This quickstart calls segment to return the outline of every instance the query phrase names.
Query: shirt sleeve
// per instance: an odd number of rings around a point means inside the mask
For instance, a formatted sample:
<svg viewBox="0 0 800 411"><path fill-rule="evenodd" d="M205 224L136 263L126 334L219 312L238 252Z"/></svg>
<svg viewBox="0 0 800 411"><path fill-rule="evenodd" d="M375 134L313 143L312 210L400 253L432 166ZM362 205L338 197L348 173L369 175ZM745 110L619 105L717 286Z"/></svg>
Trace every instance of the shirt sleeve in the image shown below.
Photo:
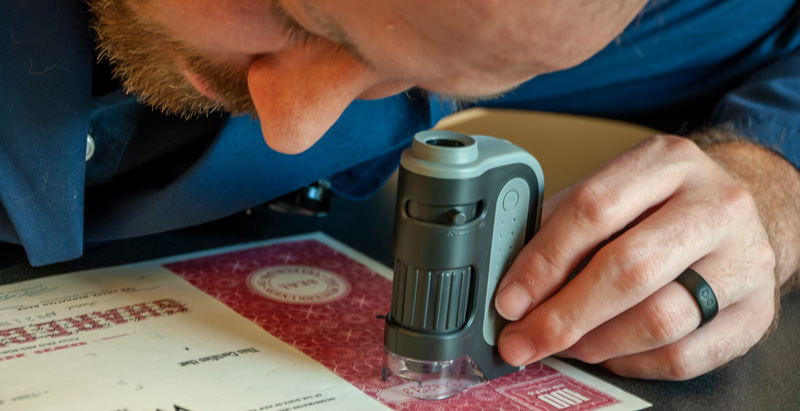
<svg viewBox="0 0 800 411"><path fill-rule="evenodd" d="M782 155L800 169L800 46L789 53L754 73L741 85L726 95L717 105L712 118L712 125L729 125L745 137L752 139Z"/></svg>

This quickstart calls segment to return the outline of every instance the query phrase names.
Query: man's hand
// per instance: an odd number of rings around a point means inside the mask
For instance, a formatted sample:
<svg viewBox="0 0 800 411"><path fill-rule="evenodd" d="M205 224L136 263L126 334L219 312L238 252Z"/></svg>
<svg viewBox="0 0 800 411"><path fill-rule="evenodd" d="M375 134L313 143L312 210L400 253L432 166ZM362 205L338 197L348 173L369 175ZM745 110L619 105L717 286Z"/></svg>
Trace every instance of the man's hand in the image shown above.
<svg viewBox="0 0 800 411"><path fill-rule="evenodd" d="M541 229L520 254L498 287L496 306L501 315L512 321L500 335L499 350L504 359L514 365L526 364L554 354L602 364L617 374L642 378L683 380L698 376L741 356L760 340L772 323L776 308L776 255L769 238L783 238L785 246L777 253L784 265L777 268L782 283L797 269L796 252L786 259L784 248L797 249L798 235L796 228L797 202L785 201L777 207L772 196L778 195L760 179L792 178L792 185L783 187L800 194L800 178L795 168L776 155L750 143L725 143L712 147L711 157L689 140L674 136L654 136L615 159L579 183L551 198L545 205ZM698 330L700 312L689 292L673 280L689 266L702 275L716 293L720 311L715 319ZM763 170L757 161L780 162L770 176L741 169L743 153L750 155L748 168ZM585 259L585 267L565 286L566 277ZM769 215L766 227L775 228L768 234L761 217ZM782 224L791 215L791 227Z"/></svg>

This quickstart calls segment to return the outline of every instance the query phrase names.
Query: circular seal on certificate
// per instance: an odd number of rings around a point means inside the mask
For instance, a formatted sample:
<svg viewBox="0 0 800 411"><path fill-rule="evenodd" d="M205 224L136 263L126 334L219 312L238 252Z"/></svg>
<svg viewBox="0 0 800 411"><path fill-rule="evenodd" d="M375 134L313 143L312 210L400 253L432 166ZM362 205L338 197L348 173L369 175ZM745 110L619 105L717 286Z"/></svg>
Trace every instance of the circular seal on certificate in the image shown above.
<svg viewBox="0 0 800 411"><path fill-rule="evenodd" d="M331 272L313 267L294 265L284 265L264 268L251 273L248 278L248 286L257 293L269 299L283 303L300 304L320 304L332 302L345 297L350 291L350 285L343 277Z"/></svg>

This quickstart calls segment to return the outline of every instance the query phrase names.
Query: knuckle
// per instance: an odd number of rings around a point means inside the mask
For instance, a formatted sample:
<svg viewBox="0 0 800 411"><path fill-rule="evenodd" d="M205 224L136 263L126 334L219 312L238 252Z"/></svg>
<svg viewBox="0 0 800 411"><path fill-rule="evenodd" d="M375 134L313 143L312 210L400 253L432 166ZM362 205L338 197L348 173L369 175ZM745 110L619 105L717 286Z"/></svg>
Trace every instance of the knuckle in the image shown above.
<svg viewBox="0 0 800 411"><path fill-rule="evenodd" d="M759 259L760 263L757 263L757 269L764 273L764 279L761 284L773 293L775 289L777 280L776 277L776 269L777 259L772 247L764 247L764 251L760 252L761 259Z"/></svg>
<svg viewBox="0 0 800 411"><path fill-rule="evenodd" d="M597 344L590 340L585 340L582 338L573 346L569 348L569 353L582 362L589 364L599 364L620 356L625 354L618 350L623 347L615 346L610 346L603 344Z"/></svg>
<svg viewBox="0 0 800 411"><path fill-rule="evenodd" d="M680 315L680 311L673 306L667 303L649 305L645 312L645 316L642 319L642 327L645 333L645 338L649 339L653 346L662 346L675 340L682 335L685 330L685 316Z"/></svg>
<svg viewBox="0 0 800 411"><path fill-rule="evenodd" d="M590 179L584 183L577 186L571 196L571 200L576 216L575 220L586 228L597 227L604 227L608 225L612 218L618 214L619 210L619 201L610 190L599 181Z"/></svg>
<svg viewBox="0 0 800 411"><path fill-rule="evenodd" d="M544 277L546 279L557 274L565 269L567 264L565 259L560 252L553 247L554 243L550 243L531 251L527 259L523 262L524 266L522 273L523 279L528 285L532 285L536 279Z"/></svg>
<svg viewBox="0 0 800 411"><path fill-rule="evenodd" d="M607 356L603 356L598 353L591 345L579 342L571 347L569 349L570 354L575 358L585 363L592 364L597 364L607 359Z"/></svg>
<svg viewBox="0 0 800 411"><path fill-rule="evenodd" d="M637 244L626 244L611 251L607 258L608 262L607 266L616 272L616 276L612 277L611 280L616 282L616 286L620 289L622 293L639 293L643 290L648 289L654 280L657 274L657 259L648 252L646 244L641 243Z"/></svg>
<svg viewBox="0 0 800 411"><path fill-rule="evenodd" d="M673 345L665 352L665 363L664 376L666 379L679 381L683 380L687 380L695 377L701 373L691 354L690 350L680 345Z"/></svg>
<svg viewBox="0 0 800 411"><path fill-rule="evenodd" d="M648 148L659 151L666 151L679 158L685 158L695 155L701 151L697 145L689 139L674 135L669 135L661 134L650 137L646 142Z"/></svg>
<svg viewBox="0 0 800 411"><path fill-rule="evenodd" d="M750 191L739 185L735 185L725 192L721 199L724 208L736 213L743 213L750 216L757 216L757 207L754 199Z"/></svg>
<svg viewBox="0 0 800 411"><path fill-rule="evenodd" d="M768 277L775 279L774 275L777 264L777 258L774 250L766 238L765 240L759 243L759 245L754 246L754 251L755 255L754 259L757 265L756 268L759 269L768 274ZM774 288L774 283L772 283L770 288Z"/></svg>
<svg viewBox="0 0 800 411"><path fill-rule="evenodd" d="M543 315L540 319L539 323L535 329L538 330L537 340L541 342L543 348L548 351L553 352L561 351L572 346L579 340L580 336L573 324L564 317L553 311Z"/></svg>
<svg viewBox="0 0 800 411"><path fill-rule="evenodd" d="M674 135L665 135L660 137L662 137L667 148L671 152L676 154L681 157L687 157L696 155L702 153L698 146L692 141L690 139Z"/></svg>
<svg viewBox="0 0 800 411"><path fill-rule="evenodd" d="M699 224L712 229L726 226L739 219L760 221L756 209L755 203L750 192L738 185L734 185L724 189L717 198L704 202L704 212L697 216Z"/></svg>

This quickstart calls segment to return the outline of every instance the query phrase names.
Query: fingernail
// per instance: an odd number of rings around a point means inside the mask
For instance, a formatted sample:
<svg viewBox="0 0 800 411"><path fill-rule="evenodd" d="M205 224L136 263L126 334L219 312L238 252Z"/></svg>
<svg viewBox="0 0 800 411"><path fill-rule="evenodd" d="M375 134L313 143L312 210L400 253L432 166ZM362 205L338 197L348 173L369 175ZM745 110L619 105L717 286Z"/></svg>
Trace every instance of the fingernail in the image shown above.
<svg viewBox="0 0 800 411"><path fill-rule="evenodd" d="M510 321L516 321L526 314L533 302L527 291L522 287L516 283L512 283L499 292L495 302L496 309L502 317Z"/></svg>
<svg viewBox="0 0 800 411"><path fill-rule="evenodd" d="M521 333L516 331L512 331L501 335L498 345L499 352L505 361L514 366L520 366L525 365L533 361L536 354L536 350L533 344L527 335Z"/></svg>

